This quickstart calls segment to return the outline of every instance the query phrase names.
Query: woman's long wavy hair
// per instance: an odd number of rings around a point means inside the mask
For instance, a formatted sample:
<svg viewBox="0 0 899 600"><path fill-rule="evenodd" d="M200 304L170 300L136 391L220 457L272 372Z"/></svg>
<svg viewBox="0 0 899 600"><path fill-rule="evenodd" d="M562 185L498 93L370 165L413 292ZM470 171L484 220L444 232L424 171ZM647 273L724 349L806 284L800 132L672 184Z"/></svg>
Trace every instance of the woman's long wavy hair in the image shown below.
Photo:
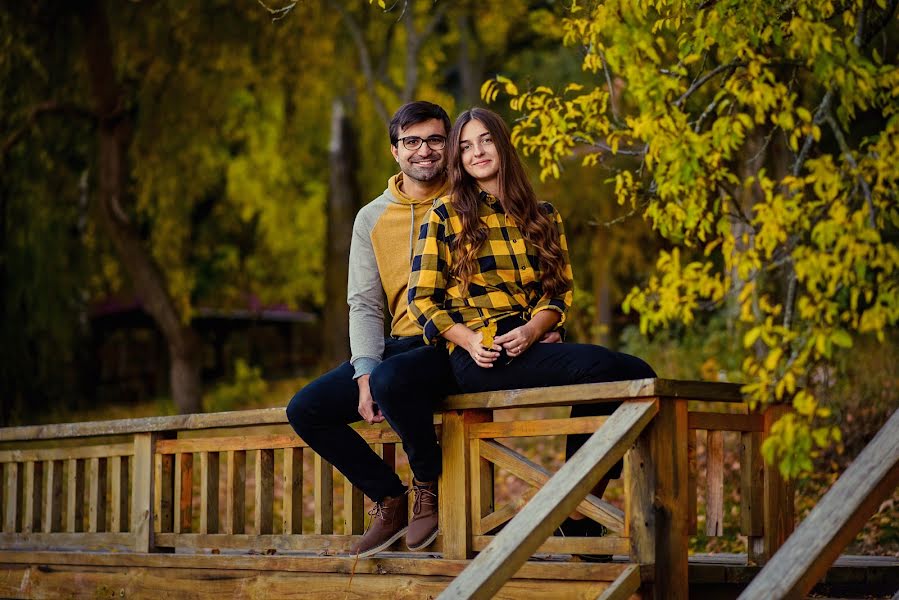
<svg viewBox="0 0 899 600"><path fill-rule="evenodd" d="M543 291L551 296L561 295L571 287L571 282L565 275L565 267L558 229L550 216L541 209L524 167L512 145L509 130L502 118L494 112L481 108L471 108L460 115L452 128L448 142L448 173L452 206L461 218L462 229L457 235L452 247L453 273L461 281L462 289L467 290L475 271L478 251L487 239L488 231L478 214L480 191L477 181L464 169L460 140L463 127L472 120L480 121L490 134L499 159L498 185L500 202L507 215L512 218L528 242L537 250Z"/></svg>

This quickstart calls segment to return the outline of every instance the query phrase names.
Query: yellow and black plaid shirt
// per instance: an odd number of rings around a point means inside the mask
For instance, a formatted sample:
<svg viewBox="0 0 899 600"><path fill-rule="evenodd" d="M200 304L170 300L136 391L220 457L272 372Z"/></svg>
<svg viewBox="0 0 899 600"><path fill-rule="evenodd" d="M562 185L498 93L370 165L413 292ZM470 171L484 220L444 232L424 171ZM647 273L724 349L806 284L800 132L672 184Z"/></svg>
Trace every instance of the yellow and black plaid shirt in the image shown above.
<svg viewBox="0 0 899 600"><path fill-rule="evenodd" d="M423 328L425 341L430 344L457 322L474 330L507 317L518 316L526 321L541 310L554 310L561 314L560 327L573 300L570 287L562 296L552 297L543 294L537 251L526 239L512 219L506 216L498 199L482 191L479 216L489 231L487 240L478 252L476 269L466 295L462 292L460 281L451 274L453 264L451 247L456 236L461 230L461 219L452 207L449 196L438 199L422 226L413 261L408 292L410 315ZM541 209L554 220L559 232L567 279L573 280L566 239L561 217L550 203L541 203Z"/></svg>

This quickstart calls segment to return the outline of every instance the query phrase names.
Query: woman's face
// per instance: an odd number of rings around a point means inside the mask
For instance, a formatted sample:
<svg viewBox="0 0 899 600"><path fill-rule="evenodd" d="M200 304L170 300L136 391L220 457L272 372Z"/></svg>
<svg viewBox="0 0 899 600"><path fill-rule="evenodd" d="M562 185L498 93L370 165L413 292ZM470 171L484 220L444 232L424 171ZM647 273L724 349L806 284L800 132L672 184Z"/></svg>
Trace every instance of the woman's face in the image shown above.
<svg viewBox="0 0 899 600"><path fill-rule="evenodd" d="M473 119L463 126L460 136L460 146L463 169L478 182L480 187L491 193L497 193L494 189L497 181L500 167L500 161L497 150L491 135L481 121Z"/></svg>

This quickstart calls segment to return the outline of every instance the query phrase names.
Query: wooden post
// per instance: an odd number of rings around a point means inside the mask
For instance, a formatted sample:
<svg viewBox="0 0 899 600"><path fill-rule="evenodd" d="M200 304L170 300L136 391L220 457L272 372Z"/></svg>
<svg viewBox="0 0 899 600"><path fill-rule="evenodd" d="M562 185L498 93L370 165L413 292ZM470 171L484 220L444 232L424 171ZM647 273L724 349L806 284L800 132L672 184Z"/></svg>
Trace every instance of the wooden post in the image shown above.
<svg viewBox="0 0 899 600"><path fill-rule="evenodd" d="M88 519L88 530L91 532L102 532L106 531L106 514L107 458L94 457L89 460L89 497L88 506L89 510Z"/></svg>
<svg viewBox="0 0 899 600"><path fill-rule="evenodd" d="M283 508L282 512L283 524L282 530L284 534L302 534L302 517L303 459L303 448L285 448L283 458L284 462L283 477Z"/></svg>
<svg viewBox="0 0 899 600"><path fill-rule="evenodd" d="M314 534L333 534L333 469L331 464L323 459L316 453L314 457Z"/></svg>
<svg viewBox="0 0 899 600"><path fill-rule="evenodd" d="M764 512L763 508L764 486L764 464L760 451L762 437L760 432L743 432L741 438L741 533L747 537L747 557L749 565L756 565L764 561Z"/></svg>
<svg viewBox="0 0 899 600"><path fill-rule="evenodd" d="M794 528L794 492L792 484L781 476L777 465L764 464L764 505L763 509L764 517L764 554L759 559L759 564L764 564L783 544L792 532ZM773 424L782 416L791 411L791 407L787 405L771 405L764 411L764 430L765 434L770 431Z"/></svg>
<svg viewBox="0 0 899 600"><path fill-rule="evenodd" d="M706 534L710 537L723 536L724 506L724 440L722 431L708 431L706 479L707 483L706 510Z"/></svg>
<svg viewBox="0 0 899 600"><path fill-rule="evenodd" d="M220 473L219 462L219 453L205 451L200 454L201 460L201 482L200 493L201 497L200 514L200 534L219 533L219 477Z"/></svg>
<svg viewBox="0 0 899 600"><path fill-rule="evenodd" d="M67 488L66 532L82 532L84 529L83 525L84 492L84 478L85 472L83 459L68 459Z"/></svg>
<svg viewBox="0 0 899 600"><path fill-rule="evenodd" d="M648 431L644 431L636 440L624 458L625 518L624 534L630 541L630 562L646 565L655 563L656 534L655 515L653 507L656 485L654 477L655 472Z"/></svg>
<svg viewBox="0 0 899 600"><path fill-rule="evenodd" d="M658 413L644 434L649 445L637 443L635 461L632 461L630 481L631 491L640 495L632 499L633 513L631 519L632 553L636 562L655 562L653 597L657 599L686 600L688 596L688 509L687 410L687 400L671 398L660 398ZM635 480L635 476L646 476L646 484ZM650 551L645 545L654 544L654 551ZM648 473L640 473L640 463ZM649 528L655 529L653 534L648 533Z"/></svg>
<svg viewBox="0 0 899 600"><path fill-rule="evenodd" d="M131 519L131 530L134 540L134 551L139 552L150 552L154 551L153 530L153 514L154 468L153 459L157 434L153 433L136 433L134 437L134 453Z"/></svg>
<svg viewBox="0 0 899 600"><path fill-rule="evenodd" d="M254 521L255 530L257 535L271 534L273 530L273 505L274 497L273 493L274 481L274 449L259 449L256 454L255 469L255 488Z"/></svg>
<svg viewBox="0 0 899 600"><path fill-rule="evenodd" d="M442 437L441 445L443 466L439 486L439 511L440 529L443 535L443 556L448 559L466 559L472 556L471 537L472 514L470 496L470 462L468 438L468 427L473 423L492 421L492 410L468 410L466 411L450 411L443 414Z"/></svg>

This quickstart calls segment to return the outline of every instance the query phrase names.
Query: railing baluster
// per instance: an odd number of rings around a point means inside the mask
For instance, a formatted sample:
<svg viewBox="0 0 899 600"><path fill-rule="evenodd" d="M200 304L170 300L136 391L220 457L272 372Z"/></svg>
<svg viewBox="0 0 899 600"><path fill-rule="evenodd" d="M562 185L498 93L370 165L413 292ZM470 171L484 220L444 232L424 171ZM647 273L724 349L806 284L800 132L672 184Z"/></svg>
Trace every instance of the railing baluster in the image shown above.
<svg viewBox="0 0 899 600"><path fill-rule="evenodd" d="M189 452L175 454L175 487L174 494L176 501L174 507L175 511L174 520L174 533L184 533L191 532L192 516L193 453Z"/></svg>
<svg viewBox="0 0 899 600"><path fill-rule="evenodd" d="M60 532L62 529L62 492L63 460L46 461L46 493L44 499L45 509L45 513L43 521L43 531L47 533L54 532Z"/></svg>
<svg viewBox="0 0 899 600"><path fill-rule="evenodd" d="M259 535L272 533L273 525L273 495L274 473L274 449L261 449L256 452L255 471L255 494L254 521L255 531Z"/></svg>
<svg viewBox="0 0 899 600"><path fill-rule="evenodd" d="M688 444L687 448L688 464L688 533L694 536L697 532L697 504L698 482L698 469L696 453L700 431L696 430L694 431L688 431Z"/></svg>
<svg viewBox="0 0 899 600"><path fill-rule="evenodd" d="M706 511L706 534L711 537L723 535L724 506L723 497L723 431L709 431L707 446L707 466L706 470L707 480Z"/></svg>
<svg viewBox="0 0 899 600"><path fill-rule="evenodd" d="M764 522L763 505L764 483L764 464L760 453L761 439L761 433L755 432L749 432L741 434L741 533L747 536L747 555L749 564L757 564L760 559L764 560Z"/></svg>
<svg viewBox="0 0 899 600"><path fill-rule="evenodd" d="M115 533L128 531L129 525L129 457L123 456L116 456L111 459L110 479L111 483L111 500L110 531Z"/></svg>
<svg viewBox="0 0 899 600"><path fill-rule="evenodd" d="M175 485L174 474L174 466L175 458L174 454L155 454L155 480L156 492L154 496L154 509L155 513L154 528L155 533L169 533L174 531L174 489Z"/></svg>
<svg viewBox="0 0 899 600"><path fill-rule="evenodd" d="M21 530L22 520L22 505L23 475L20 463L12 462L4 464L5 478L5 512L3 522L3 531L10 533Z"/></svg>
<svg viewBox="0 0 899 600"><path fill-rule="evenodd" d="M67 497L66 532L82 532L84 529L83 525L84 487L84 461L81 459L68 459L67 483Z"/></svg>
<svg viewBox="0 0 899 600"><path fill-rule="evenodd" d="M201 497L200 510L200 534L219 533L219 452L202 452L200 456L201 460L201 486L200 493Z"/></svg>
<svg viewBox="0 0 899 600"><path fill-rule="evenodd" d="M225 533L232 534L245 534L245 495L246 473L246 451L227 451L227 459L226 516Z"/></svg>
<svg viewBox="0 0 899 600"><path fill-rule="evenodd" d="M28 533L40 531L40 527L43 492L43 463L39 461L27 461L25 470L24 493L24 509L23 532Z"/></svg>
<svg viewBox="0 0 899 600"><path fill-rule="evenodd" d="M315 534L333 534L333 472L332 465L315 453L314 464L314 530Z"/></svg>
<svg viewBox="0 0 899 600"><path fill-rule="evenodd" d="M364 531L364 498L363 493L359 489L352 485L348 479L344 478L344 504L343 508L344 530L344 534L362 534Z"/></svg>
<svg viewBox="0 0 899 600"><path fill-rule="evenodd" d="M91 532L102 532L106 531L106 493L107 471L107 458L96 457L89 459L89 473L88 530Z"/></svg>
<svg viewBox="0 0 899 600"><path fill-rule="evenodd" d="M284 534L302 534L302 519L303 457L303 448L284 448L283 487L283 506L282 517Z"/></svg>

